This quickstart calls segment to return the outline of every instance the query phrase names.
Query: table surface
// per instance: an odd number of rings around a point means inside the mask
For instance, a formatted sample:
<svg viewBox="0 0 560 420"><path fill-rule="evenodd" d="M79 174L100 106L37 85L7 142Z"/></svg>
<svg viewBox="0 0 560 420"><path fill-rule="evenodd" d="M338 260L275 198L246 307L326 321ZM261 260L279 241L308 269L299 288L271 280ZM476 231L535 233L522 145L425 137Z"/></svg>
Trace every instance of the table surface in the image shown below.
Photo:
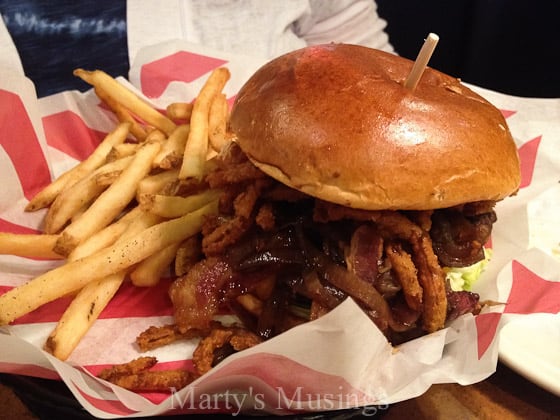
<svg viewBox="0 0 560 420"><path fill-rule="evenodd" d="M379 411L380 416L373 417L388 420L412 418L417 419L498 419L502 420L515 419L529 419L533 420L548 419L560 419L560 398L540 388L517 374L502 364L499 364L495 373L485 381L469 386L463 386L456 384L440 384L434 385L424 394L420 397L393 405L385 412ZM0 384L0 417L7 420L11 419L26 420L38 419L20 400L9 386L5 384Z"/></svg>

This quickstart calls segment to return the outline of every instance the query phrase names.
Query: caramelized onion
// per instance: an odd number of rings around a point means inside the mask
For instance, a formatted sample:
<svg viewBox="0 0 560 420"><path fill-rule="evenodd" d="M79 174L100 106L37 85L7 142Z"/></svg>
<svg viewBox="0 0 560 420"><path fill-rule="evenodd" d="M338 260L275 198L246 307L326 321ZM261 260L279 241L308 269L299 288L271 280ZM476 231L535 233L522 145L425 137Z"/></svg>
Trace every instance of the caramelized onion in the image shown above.
<svg viewBox="0 0 560 420"><path fill-rule="evenodd" d="M279 267L285 265L302 265L304 262L303 256L300 250L296 249L277 248L275 249L268 249L252 255L242 261L235 266L235 269L240 271L247 270L254 270L269 267Z"/></svg>
<svg viewBox="0 0 560 420"><path fill-rule="evenodd" d="M484 255L483 246L489 239L493 223L497 220L494 212L487 213L471 217L467 217L460 211L447 209L434 212L432 219L432 226L430 233L433 243L434 250L442 266L453 267L463 267L471 265L483 259Z"/></svg>

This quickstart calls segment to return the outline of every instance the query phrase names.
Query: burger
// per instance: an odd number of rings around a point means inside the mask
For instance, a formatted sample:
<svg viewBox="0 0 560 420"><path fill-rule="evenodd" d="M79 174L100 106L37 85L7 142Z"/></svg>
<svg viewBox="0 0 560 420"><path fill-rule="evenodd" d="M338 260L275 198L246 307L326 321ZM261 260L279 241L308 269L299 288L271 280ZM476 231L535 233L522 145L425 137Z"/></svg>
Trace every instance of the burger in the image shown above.
<svg viewBox="0 0 560 420"><path fill-rule="evenodd" d="M170 288L177 324L182 331L212 329L214 317L225 308L237 315L243 330L250 332L249 343L268 338L301 323L318 318L349 298L354 300L393 344L442 329L449 321L465 313L476 313L482 306L478 295L466 290L454 290L446 273L455 269L465 270L485 260L485 246L496 220L495 203L517 192L520 182L520 169L516 146L502 114L496 107L452 77L428 67L413 91L403 86L414 62L395 55L357 45L327 44L307 47L278 57L259 68L240 90L231 111L229 127L235 139L213 160L205 181L212 188L221 189L220 213L207 219L201 235L202 259ZM239 349L220 340L213 348Z"/></svg>

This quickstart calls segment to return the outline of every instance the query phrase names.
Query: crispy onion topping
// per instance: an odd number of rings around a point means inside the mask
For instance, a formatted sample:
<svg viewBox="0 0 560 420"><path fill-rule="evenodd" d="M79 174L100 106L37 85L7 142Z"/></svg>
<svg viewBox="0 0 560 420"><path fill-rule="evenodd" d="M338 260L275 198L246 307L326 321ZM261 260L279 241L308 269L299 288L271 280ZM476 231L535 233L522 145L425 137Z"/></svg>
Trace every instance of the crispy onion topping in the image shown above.
<svg viewBox="0 0 560 420"><path fill-rule="evenodd" d="M175 282L170 292L180 333L193 329L208 331L216 315L224 308L236 314L245 328L260 339L267 339L303 322L314 319L331 310L350 296L359 304L391 342L396 343L443 328L446 322L464 313L477 311L478 295L452 292L447 286L442 266L470 265L479 259L482 246L488 239L495 216L492 202L472 203L454 208L431 211L370 211L350 208L314 199L277 182L255 170L235 145L215 163L216 169L208 175L207 183L225 190L220 203L221 214L208 218L203 228L202 251L205 256L189 273Z"/></svg>

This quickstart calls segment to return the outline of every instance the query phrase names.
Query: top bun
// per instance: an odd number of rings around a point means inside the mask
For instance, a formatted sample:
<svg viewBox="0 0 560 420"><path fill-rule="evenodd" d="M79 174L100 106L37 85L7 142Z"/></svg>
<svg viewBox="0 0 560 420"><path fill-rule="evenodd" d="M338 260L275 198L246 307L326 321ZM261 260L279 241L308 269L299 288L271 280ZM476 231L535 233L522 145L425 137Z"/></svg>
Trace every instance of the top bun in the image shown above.
<svg viewBox="0 0 560 420"><path fill-rule="evenodd" d="M517 150L504 118L499 110L454 78L427 67L414 91L404 88L403 84L414 63L410 60L366 47L342 44L328 44L308 47L283 55L264 65L247 81L238 94L231 113L230 126L241 148L257 167L280 182L315 197L349 207L372 210L423 210L449 207L463 203L486 200L499 200L516 192L520 183L520 170Z"/></svg>

